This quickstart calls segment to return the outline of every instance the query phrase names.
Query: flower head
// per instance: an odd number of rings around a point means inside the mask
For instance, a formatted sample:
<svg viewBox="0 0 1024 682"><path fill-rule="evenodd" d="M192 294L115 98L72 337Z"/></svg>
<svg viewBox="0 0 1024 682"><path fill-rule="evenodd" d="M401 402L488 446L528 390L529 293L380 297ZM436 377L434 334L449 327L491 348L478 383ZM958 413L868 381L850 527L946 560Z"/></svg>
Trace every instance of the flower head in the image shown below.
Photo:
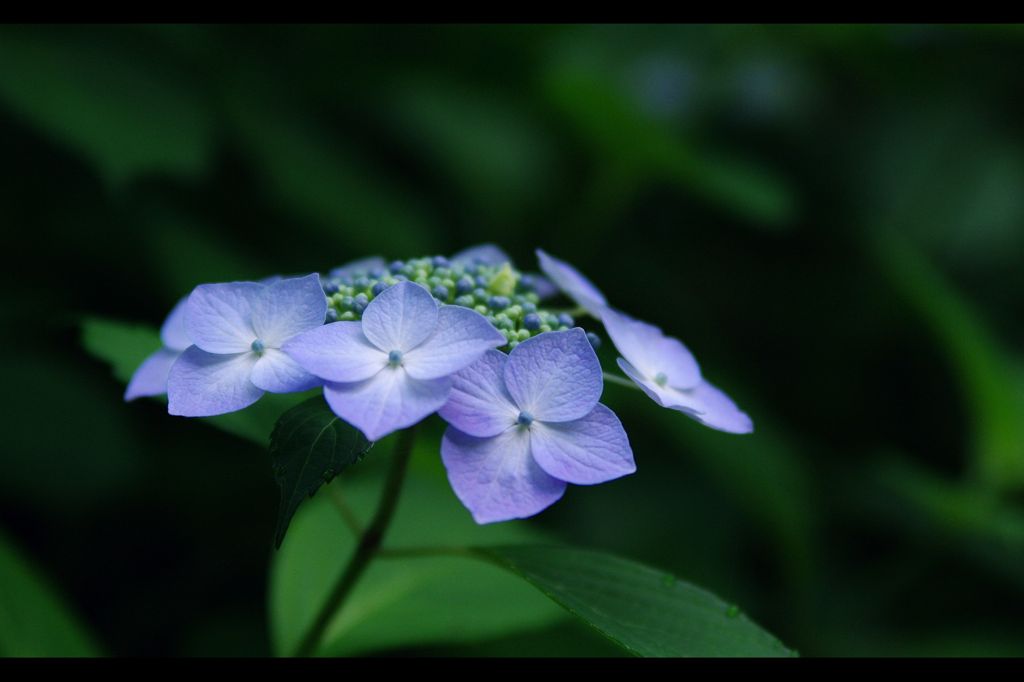
<svg viewBox="0 0 1024 682"><path fill-rule="evenodd" d="M125 391L124 400L130 401L140 397L161 395L167 392L168 375L173 364L178 358L191 344L185 328L185 311L187 298L182 298L174 307L162 325L160 335L163 347L152 354L136 369Z"/></svg>
<svg viewBox="0 0 1024 682"><path fill-rule="evenodd" d="M240 282L199 285L189 297L185 311L185 327L192 344L171 367L168 383L169 413L183 416L209 416L239 410L255 402L267 391L279 393L307 390L320 382L300 367L280 349L293 335L323 325L326 313L326 302L317 273L303 277L281 279L270 283Z"/></svg>
<svg viewBox="0 0 1024 682"><path fill-rule="evenodd" d="M331 323L298 336L285 345L285 350L300 366L326 381L323 394L333 411L373 440L418 422L444 405L452 388L452 375L478 360L485 351L506 344L506 338L479 313L459 306L440 305L422 285L406 281L389 286L365 306L361 321Z"/></svg>
<svg viewBox="0 0 1024 682"><path fill-rule="evenodd" d="M532 516L561 498L567 483L594 484L618 478L636 470L628 439L616 414L598 402L603 386L601 367L583 329L576 328L567 331L543 333L521 343L508 354L490 350L482 359L456 375L450 399L439 413L451 425L442 440L442 457L455 493L480 524Z"/></svg>
<svg viewBox="0 0 1024 682"><path fill-rule="evenodd" d="M726 394L702 378L698 364L690 352L679 340L667 336L657 327L634 319L609 308L604 311L602 320L609 336L622 356L618 360L619 367L650 397L661 406L679 411L714 429L734 433L750 433L753 429L752 421Z"/></svg>
<svg viewBox="0 0 1024 682"><path fill-rule="evenodd" d="M537 249L536 253L542 270L559 289L597 319L601 319L602 314L607 305L607 301L601 291L583 275L571 265L548 254L541 249Z"/></svg>

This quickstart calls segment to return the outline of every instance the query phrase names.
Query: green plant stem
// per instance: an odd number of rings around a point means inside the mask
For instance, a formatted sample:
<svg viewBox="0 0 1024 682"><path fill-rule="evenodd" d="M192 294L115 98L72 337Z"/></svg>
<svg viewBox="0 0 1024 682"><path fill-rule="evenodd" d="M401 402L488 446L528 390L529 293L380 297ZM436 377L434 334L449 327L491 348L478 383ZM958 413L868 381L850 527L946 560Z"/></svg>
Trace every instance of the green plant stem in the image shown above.
<svg viewBox="0 0 1024 682"><path fill-rule="evenodd" d="M626 387L638 390L642 390L637 384L630 380L610 373L604 372L603 377L605 381Z"/></svg>
<svg viewBox="0 0 1024 682"><path fill-rule="evenodd" d="M386 481L375 513L369 525L362 535L352 557L319 612L314 622L301 641L295 652L295 656L302 657L313 655L320 644L327 626L342 607L346 599L370 563L377 554L396 507L415 439L415 425L401 432Z"/></svg>
<svg viewBox="0 0 1024 682"><path fill-rule="evenodd" d="M363 532L362 524L356 515L346 502L344 496L339 487L336 481L327 488L331 500L343 521L355 537L360 537Z"/></svg>

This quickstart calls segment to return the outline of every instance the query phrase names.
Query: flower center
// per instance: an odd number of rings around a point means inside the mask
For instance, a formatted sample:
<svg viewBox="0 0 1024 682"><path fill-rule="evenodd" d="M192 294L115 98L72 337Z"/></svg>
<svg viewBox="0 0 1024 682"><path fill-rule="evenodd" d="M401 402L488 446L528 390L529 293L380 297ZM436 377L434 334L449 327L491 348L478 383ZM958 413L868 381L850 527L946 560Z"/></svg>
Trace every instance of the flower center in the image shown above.
<svg viewBox="0 0 1024 682"><path fill-rule="evenodd" d="M667 383L668 379L667 375L663 372L659 372L654 378L655 383L663 388Z"/></svg>
<svg viewBox="0 0 1024 682"><path fill-rule="evenodd" d="M529 427L532 423L534 421L534 417L529 412L525 411L521 411L518 416L516 422L521 426L525 427Z"/></svg>
<svg viewBox="0 0 1024 682"><path fill-rule="evenodd" d="M401 365L403 356L402 352L397 350L391 350L388 355L388 364L392 367L397 367Z"/></svg>
<svg viewBox="0 0 1024 682"><path fill-rule="evenodd" d="M262 354L265 349L265 345L262 339L257 338L253 341L251 345L251 349L258 354Z"/></svg>

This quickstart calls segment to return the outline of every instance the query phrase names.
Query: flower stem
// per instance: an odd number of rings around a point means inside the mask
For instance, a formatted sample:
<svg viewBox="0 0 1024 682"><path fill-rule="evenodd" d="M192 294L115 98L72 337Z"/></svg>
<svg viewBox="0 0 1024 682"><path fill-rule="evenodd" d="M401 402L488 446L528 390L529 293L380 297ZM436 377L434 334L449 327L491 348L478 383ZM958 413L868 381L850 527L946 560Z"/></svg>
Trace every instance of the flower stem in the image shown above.
<svg viewBox="0 0 1024 682"><path fill-rule="evenodd" d="M377 553L395 510L415 438L415 425L401 432L386 481L375 513L369 525L360 538L354 553L319 612L314 622L301 641L295 652L295 656L304 657L314 654L330 621L335 617L363 573Z"/></svg>
<svg viewBox="0 0 1024 682"><path fill-rule="evenodd" d="M603 375L604 380L608 382L613 383L637 390L642 390L637 384L630 380L610 373L604 372Z"/></svg>

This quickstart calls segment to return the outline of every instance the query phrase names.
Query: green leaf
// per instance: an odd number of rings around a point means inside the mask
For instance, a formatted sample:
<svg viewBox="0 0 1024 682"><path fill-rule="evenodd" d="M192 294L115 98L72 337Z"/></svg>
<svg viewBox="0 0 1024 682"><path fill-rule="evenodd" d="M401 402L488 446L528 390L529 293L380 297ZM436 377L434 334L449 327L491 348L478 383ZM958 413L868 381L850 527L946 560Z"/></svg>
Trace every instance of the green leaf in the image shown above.
<svg viewBox="0 0 1024 682"><path fill-rule="evenodd" d="M134 372L146 357L162 346L156 330L148 326L96 318L87 318L82 323L82 341L87 351L94 356L109 363L113 368L115 377L126 384ZM266 446L276 421L281 414L303 401L318 394L320 389L314 389L303 393L283 394L266 394L256 403L242 411L201 419L222 430L253 442L261 446Z"/></svg>
<svg viewBox="0 0 1024 682"><path fill-rule="evenodd" d="M337 417L329 408L321 396L316 396L290 409L279 418L271 435L270 452L275 479L282 490L275 536L275 546L279 548L292 518L302 501L314 494L317 490L351 465L359 461L373 444L357 429Z"/></svg>
<svg viewBox="0 0 1024 682"><path fill-rule="evenodd" d="M0 35L0 103L52 137L93 160L109 182L117 185L137 174L158 171L191 176L203 170L209 154L213 120L182 74L168 73L162 64L147 68L146 61L133 52L118 48L106 41L98 42L69 29L6 27Z"/></svg>
<svg viewBox="0 0 1024 682"><path fill-rule="evenodd" d="M378 558L368 568L339 612L328 626L319 655L345 655L429 644L479 642L543 627L565 619L564 612L537 591L493 564L454 556L435 556L418 558ZM291 654L308 628L355 547L355 539L334 504L339 496L365 522L376 505L387 457L373 457L351 469L299 509L280 551L275 554L272 567L269 611L274 649L281 654ZM445 477L435 441L421 432L422 447L417 448L391 527L383 541L388 549L420 547L426 545L471 545L545 541L543 537L522 521L479 527L455 497Z"/></svg>
<svg viewBox="0 0 1024 682"><path fill-rule="evenodd" d="M78 620L35 569L10 543L4 534L0 533L0 656L12 657L93 656L99 655L96 645Z"/></svg>
<svg viewBox="0 0 1024 682"><path fill-rule="evenodd" d="M710 656L791 656L796 654L742 614L738 608L723 601L707 591L644 565L601 552L561 546L504 546L474 550L524 578L571 613L636 655L661 657Z"/></svg>

